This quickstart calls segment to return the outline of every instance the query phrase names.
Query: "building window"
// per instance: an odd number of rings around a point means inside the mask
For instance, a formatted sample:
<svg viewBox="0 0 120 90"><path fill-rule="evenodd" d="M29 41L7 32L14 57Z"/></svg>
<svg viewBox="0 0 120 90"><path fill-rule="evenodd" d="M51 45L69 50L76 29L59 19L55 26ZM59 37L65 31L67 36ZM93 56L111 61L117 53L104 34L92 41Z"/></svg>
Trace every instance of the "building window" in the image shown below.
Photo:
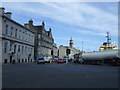
<svg viewBox="0 0 120 90"><path fill-rule="evenodd" d="M24 62L24 59L22 59L22 62Z"/></svg>
<svg viewBox="0 0 120 90"><path fill-rule="evenodd" d="M28 40L27 37L28 37L26 32L26 42Z"/></svg>
<svg viewBox="0 0 120 90"><path fill-rule="evenodd" d="M15 31L15 36L17 39L17 28Z"/></svg>
<svg viewBox="0 0 120 90"><path fill-rule="evenodd" d="M22 46L22 53L24 50L24 46Z"/></svg>
<svg viewBox="0 0 120 90"><path fill-rule="evenodd" d="M38 34L38 38L41 38L41 36L42 35ZM33 36L32 35L32 37L33 37Z"/></svg>
<svg viewBox="0 0 120 90"><path fill-rule="evenodd" d="M20 59L18 61L20 64Z"/></svg>
<svg viewBox="0 0 120 90"><path fill-rule="evenodd" d="M4 59L4 64L8 63L7 62L7 59Z"/></svg>
<svg viewBox="0 0 120 90"><path fill-rule="evenodd" d="M25 62L27 62L27 59L25 59Z"/></svg>
<svg viewBox="0 0 120 90"><path fill-rule="evenodd" d="M6 36L8 33L8 25L6 25Z"/></svg>
<svg viewBox="0 0 120 90"><path fill-rule="evenodd" d="M27 40L27 31L26 33L26 42Z"/></svg>
<svg viewBox="0 0 120 90"><path fill-rule="evenodd" d="M31 55L32 53L32 47L31 49Z"/></svg>
<svg viewBox="0 0 120 90"><path fill-rule="evenodd" d="M23 33L23 41L24 39L24 31Z"/></svg>
<svg viewBox="0 0 120 90"><path fill-rule="evenodd" d="M5 42L4 54L5 53L7 52L7 44L9 43Z"/></svg>
<svg viewBox="0 0 120 90"><path fill-rule="evenodd" d="M28 53L29 51L29 46L28 48Z"/></svg>
<svg viewBox="0 0 120 90"><path fill-rule="evenodd" d="M10 52L12 49L12 43L10 43Z"/></svg>
<svg viewBox="0 0 120 90"><path fill-rule="evenodd" d="M16 45L14 45L14 53L16 53Z"/></svg>
<svg viewBox="0 0 120 90"><path fill-rule="evenodd" d="M27 52L27 47L25 47L25 52Z"/></svg>
<svg viewBox="0 0 120 90"><path fill-rule="evenodd" d="M18 47L18 52L20 52L20 44Z"/></svg>
<svg viewBox="0 0 120 90"><path fill-rule="evenodd" d="M38 45L40 45L41 44L39 40Z"/></svg>
<svg viewBox="0 0 120 90"><path fill-rule="evenodd" d="M20 34L19 32L19 40L21 37L20 38L21 35L21 30L19 30Z"/></svg>
<svg viewBox="0 0 120 90"><path fill-rule="evenodd" d="M13 32L13 27L11 27L11 37Z"/></svg>

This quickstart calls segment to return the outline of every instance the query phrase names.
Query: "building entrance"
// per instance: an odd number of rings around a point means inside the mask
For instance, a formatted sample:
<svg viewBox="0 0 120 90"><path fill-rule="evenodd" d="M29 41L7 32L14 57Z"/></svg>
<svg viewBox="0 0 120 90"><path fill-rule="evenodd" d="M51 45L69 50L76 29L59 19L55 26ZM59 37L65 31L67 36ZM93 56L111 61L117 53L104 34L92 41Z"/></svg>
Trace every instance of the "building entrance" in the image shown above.
<svg viewBox="0 0 120 90"><path fill-rule="evenodd" d="M12 54L10 57L10 63L12 63Z"/></svg>
<svg viewBox="0 0 120 90"><path fill-rule="evenodd" d="M5 59L4 62L5 65L7 63L7 59Z"/></svg>

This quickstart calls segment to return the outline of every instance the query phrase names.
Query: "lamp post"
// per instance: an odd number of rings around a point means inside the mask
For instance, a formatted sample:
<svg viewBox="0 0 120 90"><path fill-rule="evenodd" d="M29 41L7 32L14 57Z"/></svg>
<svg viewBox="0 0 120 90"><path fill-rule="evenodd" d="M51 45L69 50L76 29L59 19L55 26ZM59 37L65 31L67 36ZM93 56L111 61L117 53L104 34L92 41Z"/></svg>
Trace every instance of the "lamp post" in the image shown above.
<svg viewBox="0 0 120 90"><path fill-rule="evenodd" d="M82 42L82 53L83 51L83 40Z"/></svg>

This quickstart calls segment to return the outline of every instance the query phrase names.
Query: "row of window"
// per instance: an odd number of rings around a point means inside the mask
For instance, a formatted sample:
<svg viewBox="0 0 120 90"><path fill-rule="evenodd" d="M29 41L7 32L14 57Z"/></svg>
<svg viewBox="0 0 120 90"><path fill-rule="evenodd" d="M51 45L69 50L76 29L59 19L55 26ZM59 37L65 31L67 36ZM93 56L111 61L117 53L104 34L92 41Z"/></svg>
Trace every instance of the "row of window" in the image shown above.
<svg viewBox="0 0 120 90"><path fill-rule="evenodd" d="M52 45L45 42L42 42L42 46L43 46L47 47L52 48Z"/></svg>
<svg viewBox="0 0 120 90"><path fill-rule="evenodd" d="M52 43L52 39L51 38L47 38L47 37L42 35L42 39L50 43Z"/></svg>
<svg viewBox="0 0 120 90"><path fill-rule="evenodd" d="M17 50L17 45L12 43L10 43L10 51L14 50L14 53L19 52L27 52L27 51L31 53L32 53L33 48L31 47L24 46L22 45L18 45L18 49ZM5 42L5 43L4 47L5 45L4 49L4 53L7 53L8 46L8 42Z"/></svg>
<svg viewBox="0 0 120 90"><path fill-rule="evenodd" d="M48 35L46 36L51 37L51 34L47 31L43 30L43 34Z"/></svg>
<svg viewBox="0 0 120 90"><path fill-rule="evenodd" d="M32 62L32 58L31 60L24 59L26 60L23 59L19 60L21 59L18 60L19 64L20 62L24 63L22 62ZM8 63L8 60L6 59L4 59L4 64ZM9 62L12 63L12 61ZM21 60L22 60L23 61L21 61Z"/></svg>
<svg viewBox="0 0 120 90"><path fill-rule="evenodd" d="M45 54L43 55L50 53L52 51L50 50L49 52L48 48L42 47L44 48L39 49L41 48L38 49L38 54Z"/></svg>
<svg viewBox="0 0 120 90"><path fill-rule="evenodd" d="M5 34L8 35L8 34L12 37L18 38L26 41L33 42L34 37L32 36L34 35L32 35L26 31L19 30L12 27L13 26L6 25L6 30ZM9 30L10 30L11 31L9 31ZM10 32L10 35L9 33ZM18 35L18 33L19 33L19 34Z"/></svg>

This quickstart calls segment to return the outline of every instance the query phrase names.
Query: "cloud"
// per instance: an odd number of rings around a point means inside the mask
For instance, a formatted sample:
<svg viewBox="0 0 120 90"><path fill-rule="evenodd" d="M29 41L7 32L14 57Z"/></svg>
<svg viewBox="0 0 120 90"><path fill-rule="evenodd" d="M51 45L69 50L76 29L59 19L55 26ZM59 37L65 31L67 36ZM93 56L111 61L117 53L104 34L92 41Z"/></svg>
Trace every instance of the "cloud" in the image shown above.
<svg viewBox="0 0 120 90"><path fill-rule="evenodd" d="M94 7L90 5L88 4L90 3L81 3L77 2L67 3L58 2L54 3L49 2L49 3L44 2L39 2L41 3L21 3L14 5L17 7L13 9L16 10L14 9L21 11L28 13L27 12L31 13L35 16L36 15L38 15L52 19L57 21L60 22L74 26L82 27L90 29L92 31L85 31L88 32L93 32L93 35L95 31L102 33L108 31L110 31L113 35L117 35L118 28L117 25L118 19L117 15L110 13L112 12L107 12L99 8ZM9 5L10 5L9 3L8 7L12 8L12 3L10 7ZM21 8L21 6L23 7L25 8Z"/></svg>
<svg viewBox="0 0 120 90"><path fill-rule="evenodd" d="M87 34L99 36L105 36L105 33L101 32L97 32L85 30L79 30L78 33L83 34Z"/></svg>
<svg viewBox="0 0 120 90"><path fill-rule="evenodd" d="M42 3L45 7L49 7L47 8L46 8L44 13L41 13L45 16L61 22L69 24L75 26L88 28L92 30L93 31L98 31L102 32L109 31L115 35L118 34L116 33L118 29L117 26L117 22L118 20L117 15L111 14L113 13L104 12L104 10L101 10L97 8L93 7L88 4L84 3L56 3L58 4L54 3Z"/></svg>

